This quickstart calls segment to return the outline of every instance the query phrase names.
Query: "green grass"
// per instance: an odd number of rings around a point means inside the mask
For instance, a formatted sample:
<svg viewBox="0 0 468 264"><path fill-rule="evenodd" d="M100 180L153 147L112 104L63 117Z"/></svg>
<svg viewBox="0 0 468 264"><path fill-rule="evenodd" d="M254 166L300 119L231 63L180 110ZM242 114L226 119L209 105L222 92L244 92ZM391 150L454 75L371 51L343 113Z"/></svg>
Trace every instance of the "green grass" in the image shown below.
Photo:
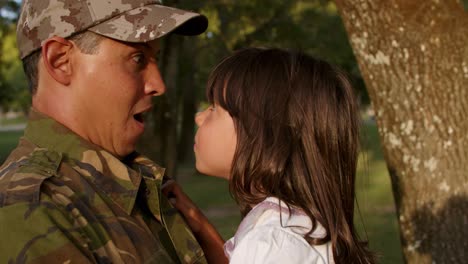
<svg viewBox="0 0 468 264"><path fill-rule="evenodd" d="M18 139L23 135L23 131L10 131L6 132L0 132L0 164L2 164L12 150L16 147L18 143Z"/></svg>
<svg viewBox="0 0 468 264"><path fill-rule="evenodd" d="M363 145L364 153L360 158L357 179L357 198L361 215L356 213L355 221L358 232L362 238L368 240L370 248L379 255L378 263L387 264L403 263L400 243L399 232L389 177L380 146L376 125L369 124L364 126L363 137L364 141ZM191 167L180 171L179 182L187 193L200 207L220 232L223 238L227 239L233 236L240 221L240 214L228 191L228 184L226 180L197 174Z"/></svg>
<svg viewBox="0 0 468 264"><path fill-rule="evenodd" d="M26 116L22 115L19 116L14 118L8 119L4 118L0 118L0 124L1 126L14 125L19 124L23 124L27 122L27 120Z"/></svg>
<svg viewBox="0 0 468 264"><path fill-rule="evenodd" d="M403 260L400 243L399 230L391 187L390 179L380 145L377 129L375 125L366 125L364 128L364 155L361 154L357 177L357 198L360 210L361 216L357 213L355 219L356 227L362 238L368 239L370 248L379 255L379 262L384 264L403 263Z"/></svg>

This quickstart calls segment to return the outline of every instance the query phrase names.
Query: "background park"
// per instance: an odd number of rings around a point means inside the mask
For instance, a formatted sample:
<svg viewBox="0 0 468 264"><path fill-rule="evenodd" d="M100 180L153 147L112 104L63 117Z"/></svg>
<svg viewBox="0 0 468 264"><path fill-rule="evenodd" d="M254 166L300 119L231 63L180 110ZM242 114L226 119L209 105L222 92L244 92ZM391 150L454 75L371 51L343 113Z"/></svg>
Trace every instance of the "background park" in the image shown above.
<svg viewBox="0 0 468 264"><path fill-rule="evenodd" d="M331 62L347 71L353 82L361 104L362 122L362 149L358 172L356 226L362 238L367 239L371 248L380 256L378 263L467 263L468 209L468 154L467 150L468 110L468 0L335 0L210 0L204 1L182 0L166 0L165 4L198 11L206 15L210 22L207 32L197 38L173 36L164 39L160 62L162 71L168 90L165 96L156 98L154 112L146 118L151 125L141 140L138 150L167 167L167 173L177 178L186 191L216 225L226 240L233 235L241 219L237 208L229 193L227 181L198 174L193 167L194 114L205 106L204 87L210 70L220 59L237 49L249 46L262 46L298 49ZM0 0L0 162L4 161L21 136L30 104L30 96L16 48L15 27L20 1Z"/></svg>

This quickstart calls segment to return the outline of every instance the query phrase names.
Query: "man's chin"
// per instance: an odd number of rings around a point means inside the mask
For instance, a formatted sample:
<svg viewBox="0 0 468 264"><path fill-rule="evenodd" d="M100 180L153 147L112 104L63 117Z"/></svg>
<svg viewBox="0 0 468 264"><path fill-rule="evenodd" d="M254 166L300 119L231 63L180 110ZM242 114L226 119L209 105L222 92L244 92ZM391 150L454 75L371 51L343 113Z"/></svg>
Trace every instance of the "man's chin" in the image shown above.
<svg viewBox="0 0 468 264"><path fill-rule="evenodd" d="M132 154L136 151L136 143L133 144L124 146L124 147L119 150L117 150L117 153L114 153L115 156L121 160L126 159L126 157Z"/></svg>

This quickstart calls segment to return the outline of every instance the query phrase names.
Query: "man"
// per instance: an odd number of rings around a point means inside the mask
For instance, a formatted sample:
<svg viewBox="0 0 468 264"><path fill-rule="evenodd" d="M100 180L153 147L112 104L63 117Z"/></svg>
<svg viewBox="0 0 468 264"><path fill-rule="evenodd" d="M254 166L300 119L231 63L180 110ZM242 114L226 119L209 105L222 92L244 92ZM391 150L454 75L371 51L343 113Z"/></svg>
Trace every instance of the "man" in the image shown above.
<svg viewBox="0 0 468 264"><path fill-rule="evenodd" d="M24 0L17 30L18 47L33 95L31 113L24 136L0 169L0 234L2 238L0 249L0 263L206 263L200 244L206 248L204 239L219 249L222 244L220 237L196 234L199 244L180 216L161 192L164 170L151 161L135 152L135 143L144 130L144 114L150 110L152 97L165 93L165 87L158 68L159 38L171 32L184 35L198 35L207 29L207 19L202 15L163 6L160 1L150 0Z"/></svg>

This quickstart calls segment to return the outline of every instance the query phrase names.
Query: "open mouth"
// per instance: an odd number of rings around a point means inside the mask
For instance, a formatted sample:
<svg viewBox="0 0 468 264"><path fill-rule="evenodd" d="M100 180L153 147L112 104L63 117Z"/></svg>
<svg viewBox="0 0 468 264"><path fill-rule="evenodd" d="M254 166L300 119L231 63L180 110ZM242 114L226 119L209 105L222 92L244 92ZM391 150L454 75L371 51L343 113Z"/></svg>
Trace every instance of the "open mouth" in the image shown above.
<svg viewBox="0 0 468 264"><path fill-rule="evenodd" d="M144 115L144 113L140 113L136 114L133 116L136 121L140 123L144 123L144 118L145 120Z"/></svg>
<svg viewBox="0 0 468 264"><path fill-rule="evenodd" d="M151 112L152 106L149 106L143 109L140 109L139 112L135 113L133 116L134 119L138 124L143 125L144 125L145 121L146 118L147 120L147 114Z"/></svg>

